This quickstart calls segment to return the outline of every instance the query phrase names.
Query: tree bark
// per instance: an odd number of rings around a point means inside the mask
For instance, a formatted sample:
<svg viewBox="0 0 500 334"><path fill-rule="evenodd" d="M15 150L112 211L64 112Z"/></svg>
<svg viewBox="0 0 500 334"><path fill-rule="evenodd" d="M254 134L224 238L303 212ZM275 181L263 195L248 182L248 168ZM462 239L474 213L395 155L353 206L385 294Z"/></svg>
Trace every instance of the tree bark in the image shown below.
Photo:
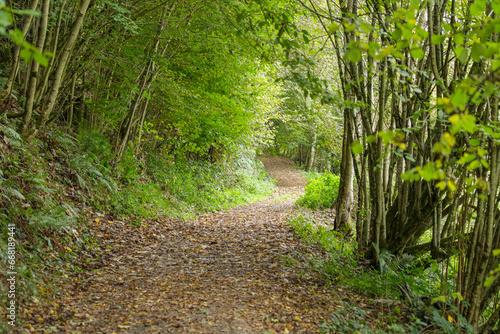
<svg viewBox="0 0 500 334"><path fill-rule="evenodd" d="M351 149L352 137L352 123L349 109L344 109L344 127L342 151L342 157L340 177L340 182L338 196L333 206L335 207L336 214L334 225L335 230L342 232L346 234L351 230L350 224L352 205L354 171Z"/></svg>
<svg viewBox="0 0 500 334"><path fill-rule="evenodd" d="M44 126L53 110L57 99L59 95L59 90L66 71L68 60L71 55L71 51L76 41L84 21L85 16L91 0L81 0L80 7L77 16L74 22L68 39L60 57L55 73L54 79L50 93L48 97L47 106L42 106L40 119L38 120L37 125L32 127L29 134L28 141L34 137L40 128Z"/></svg>
<svg viewBox="0 0 500 334"><path fill-rule="evenodd" d="M33 60L31 62L31 70L25 105L25 112L22 123L20 129L20 134L25 137L29 128L32 116L35 95L37 86L38 74L39 69L40 65L37 61ZM50 4L50 0L44 0L42 6L42 10L38 32L37 42L36 46L39 52L43 52L47 30Z"/></svg>
<svg viewBox="0 0 500 334"><path fill-rule="evenodd" d="M5 100L8 99L12 91L13 85L16 77L18 73L20 62L20 55L21 47L20 45L16 45L13 52L12 57L12 61L8 80L0 96L0 105L2 105ZM29 15L24 18L23 25L21 31L25 37L33 20L33 15ZM35 11L39 4L39 0L33 0L30 7L30 10Z"/></svg>

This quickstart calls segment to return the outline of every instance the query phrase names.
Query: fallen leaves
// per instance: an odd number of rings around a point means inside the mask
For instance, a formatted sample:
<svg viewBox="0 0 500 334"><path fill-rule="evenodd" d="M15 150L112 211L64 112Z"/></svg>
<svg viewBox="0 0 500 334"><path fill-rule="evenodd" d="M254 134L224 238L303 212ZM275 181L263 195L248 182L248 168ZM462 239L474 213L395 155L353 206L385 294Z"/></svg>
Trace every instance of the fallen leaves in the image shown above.
<svg viewBox="0 0 500 334"><path fill-rule="evenodd" d="M301 275L301 267L309 265L305 256L320 256L321 251L298 241L286 224L287 218L294 213L293 204L302 191L305 182L291 166L291 162L278 158L270 158L264 163L282 179L289 181L271 197L263 201L221 212L202 215L198 219L189 221L168 220L162 221L149 221L138 228L121 222L95 218L92 227L99 232L101 257L94 258L90 267L94 270L78 276L82 279L62 288L59 314L54 314L48 319L37 320L40 329L52 326L66 332L107 332L122 331L156 333L185 333L192 332L215 333L227 332L248 333L295 333L299 331L310 333L321 333L320 325L332 309L338 307L335 290L325 288L319 277ZM281 258L294 258L294 266L285 266ZM270 167L274 159L276 164Z"/></svg>

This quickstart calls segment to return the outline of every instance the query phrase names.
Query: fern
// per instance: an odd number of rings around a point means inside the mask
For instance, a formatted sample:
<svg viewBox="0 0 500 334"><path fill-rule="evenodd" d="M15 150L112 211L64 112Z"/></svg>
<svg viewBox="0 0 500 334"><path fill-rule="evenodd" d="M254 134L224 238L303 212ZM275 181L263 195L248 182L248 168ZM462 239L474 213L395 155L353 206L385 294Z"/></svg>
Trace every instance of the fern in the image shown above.
<svg viewBox="0 0 500 334"><path fill-rule="evenodd" d="M23 142L21 135L12 128L7 126L1 125L0 123L0 131L4 133L9 140L11 145L15 147L19 147L22 146L22 142Z"/></svg>
<svg viewBox="0 0 500 334"><path fill-rule="evenodd" d="M412 266L413 261L417 258L413 255L407 254L403 254L399 256L395 256L385 249L381 251L380 250L377 244L373 243L373 247L379 260L379 264L381 273L384 274L390 271L396 274Z"/></svg>
<svg viewBox="0 0 500 334"><path fill-rule="evenodd" d="M62 228L75 222L76 220L76 216L69 216L66 212L67 206L60 205L53 208L37 214L32 215L29 219L30 223L37 228L56 229Z"/></svg>
<svg viewBox="0 0 500 334"><path fill-rule="evenodd" d="M9 187L5 187L4 190L7 195L9 195L9 194L15 197L20 200L25 200L25 198L23 194L16 189Z"/></svg>
<svg viewBox="0 0 500 334"><path fill-rule="evenodd" d="M399 256L393 256L387 264L390 269L395 273L402 271L411 267L416 258L414 255L407 254L403 254Z"/></svg>
<svg viewBox="0 0 500 334"><path fill-rule="evenodd" d="M57 143L61 146L67 146L72 148L76 148L77 146L77 139L74 137L64 133L60 134L59 134L56 139Z"/></svg>

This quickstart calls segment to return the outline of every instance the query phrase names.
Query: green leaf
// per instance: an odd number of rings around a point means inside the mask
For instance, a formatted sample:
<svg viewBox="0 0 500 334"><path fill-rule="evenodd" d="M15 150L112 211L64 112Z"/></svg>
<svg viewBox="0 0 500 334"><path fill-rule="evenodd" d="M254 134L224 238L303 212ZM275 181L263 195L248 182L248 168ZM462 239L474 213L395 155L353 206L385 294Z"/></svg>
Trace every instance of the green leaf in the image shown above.
<svg viewBox="0 0 500 334"><path fill-rule="evenodd" d="M417 59L421 59L425 56L425 52L420 48L415 47L410 50L410 53L412 57Z"/></svg>
<svg viewBox="0 0 500 334"><path fill-rule="evenodd" d="M485 160L483 159L480 160L480 161L484 168L489 169L490 167L489 163Z"/></svg>
<svg viewBox="0 0 500 334"><path fill-rule="evenodd" d="M412 156L408 154L406 154L405 157L406 159L412 162L416 162L416 159Z"/></svg>
<svg viewBox="0 0 500 334"><path fill-rule="evenodd" d="M336 23L332 23L328 26L327 30L328 28L328 33L331 34L332 34L339 30L340 26L340 25Z"/></svg>
<svg viewBox="0 0 500 334"><path fill-rule="evenodd" d="M471 55L472 59L476 62L479 62L482 55L483 57L485 50L485 49L484 45L481 43L474 43L471 49Z"/></svg>
<svg viewBox="0 0 500 334"><path fill-rule="evenodd" d="M443 302L444 304L446 301L446 297L444 296L439 296L435 298L434 297L431 301L431 304L433 304L439 301Z"/></svg>
<svg viewBox="0 0 500 334"><path fill-rule="evenodd" d="M16 28L9 33L9 36L14 43L18 45L21 45L24 40L24 36L21 30L20 30Z"/></svg>
<svg viewBox="0 0 500 334"><path fill-rule="evenodd" d="M472 139L471 141L470 139L470 145L474 147L476 147L480 144L480 140L476 139Z"/></svg>
<svg viewBox="0 0 500 334"><path fill-rule="evenodd" d="M493 256L499 256L500 254L500 249L496 249L492 251Z"/></svg>
<svg viewBox="0 0 500 334"><path fill-rule="evenodd" d="M458 90L451 95L450 102L456 107L464 107L467 102L468 97L464 91L460 90Z"/></svg>
<svg viewBox="0 0 500 334"><path fill-rule="evenodd" d="M466 153L461 157L461 159L456 162L459 164L464 164L472 162L475 158L475 156L474 154Z"/></svg>
<svg viewBox="0 0 500 334"><path fill-rule="evenodd" d="M429 34L430 33L426 30L419 27L417 27L416 31L417 35L423 38L423 39L427 39L427 38Z"/></svg>
<svg viewBox="0 0 500 334"><path fill-rule="evenodd" d="M463 34L458 33L453 36L455 44L459 45L463 45L464 43L464 38Z"/></svg>
<svg viewBox="0 0 500 334"><path fill-rule="evenodd" d="M491 69L494 71L498 70L499 67L500 69L500 59L497 59L496 61L495 59L491 65Z"/></svg>
<svg viewBox="0 0 500 334"><path fill-rule="evenodd" d="M27 63L32 60L32 52L27 48L23 48L20 53L20 57Z"/></svg>
<svg viewBox="0 0 500 334"><path fill-rule="evenodd" d="M26 9L24 10L13 10L14 13L20 15L29 15L37 17L40 17L40 12L38 11Z"/></svg>
<svg viewBox="0 0 500 334"><path fill-rule="evenodd" d="M477 152L480 157L482 157L486 155L488 153L487 150L481 148L480 150L479 148Z"/></svg>
<svg viewBox="0 0 500 334"><path fill-rule="evenodd" d="M466 169L469 170L473 170L479 168L481 164L478 160L473 160L475 161L472 161Z"/></svg>
<svg viewBox="0 0 500 334"><path fill-rule="evenodd" d="M451 134L447 132L446 132L442 135L441 139L445 144L451 147L453 147L455 145L456 141L455 137Z"/></svg>
<svg viewBox="0 0 500 334"><path fill-rule="evenodd" d="M0 10L0 26L7 27L11 25L13 21L12 19L12 15L9 13L3 10Z"/></svg>
<svg viewBox="0 0 500 334"><path fill-rule="evenodd" d="M496 279L495 275L491 275L489 276L488 276L484 283L484 286L487 287L491 286L494 282Z"/></svg>
<svg viewBox="0 0 500 334"><path fill-rule="evenodd" d="M362 153L364 150L364 149L361 143L357 140L351 144L351 149L353 153L353 154L357 155Z"/></svg>
<svg viewBox="0 0 500 334"><path fill-rule="evenodd" d="M454 125L457 124L460 120L460 114L455 114L451 116L450 115L449 120L453 126Z"/></svg>
<svg viewBox="0 0 500 334"><path fill-rule="evenodd" d="M418 87L414 85L411 86L411 87L414 92L419 94L423 93L421 89Z"/></svg>
<svg viewBox="0 0 500 334"><path fill-rule="evenodd" d="M361 61L362 57L361 50L356 46L350 46L346 54L347 59L350 61L355 63Z"/></svg>
<svg viewBox="0 0 500 334"><path fill-rule="evenodd" d="M394 30L392 34L393 39L397 41L398 40L401 38L402 34L402 33L401 29L398 28Z"/></svg>
<svg viewBox="0 0 500 334"><path fill-rule="evenodd" d="M446 181L442 181L436 184L436 188L438 188L443 191L445 190L447 184Z"/></svg>
<svg viewBox="0 0 500 334"><path fill-rule="evenodd" d="M384 132L379 132L378 135L383 141L386 146L390 141L394 139L394 135L393 131L389 130Z"/></svg>
<svg viewBox="0 0 500 334"><path fill-rule="evenodd" d="M411 182L420 180L420 175L414 170L416 169L412 169L400 175L401 179Z"/></svg>
<svg viewBox="0 0 500 334"><path fill-rule="evenodd" d="M470 14L474 17L478 18L485 12L485 8L482 6L476 3L473 3L470 7Z"/></svg>
<svg viewBox="0 0 500 334"><path fill-rule="evenodd" d="M409 45L409 41L405 39L402 39L397 42L396 48L400 50L402 50L406 49Z"/></svg>
<svg viewBox="0 0 500 334"><path fill-rule="evenodd" d="M463 64L467 62L468 54L468 50L461 46L460 46L454 49L455 56L456 55L458 60Z"/></svg>
<svg viewBox="0 0 500 334"><path fill-rule="evenodd" d="M424 180L426 181L430 181L434 179L435 179L435 173L436 169L435 168L435 164L432 162L428 162L423 168L420 173Z"/></svg>
<svg viewBox="0 0 500 334"><path fill-rule="evenodd" d="M33 59L37 62L42 66L46 67L48 66L48 62L47 58L42 55L38 50L35 50L33 53Z"/></svg>
<svg viewBox="0 0 500 334"><path fill-rule="evenodd" d="M445 40L445 36L441 35L433 35L431 39L431 43L434 44L440 44Z"/></svg>
<svg viewBox="0 0 500 334"><path fill-rule="evenodd" d="M500 2L496 1L492 1L491 4L492 7L494 12L497 16L500 15Z"/></svg>
<svg viewBox="0 0 500 334"><path fill-rule="evenodd" d="M475 116L471 115L463 115L460 123L461 123L462 128L466 131L470 133L474 133L477 129L477 125L475 123L476 120Z"/></svg>

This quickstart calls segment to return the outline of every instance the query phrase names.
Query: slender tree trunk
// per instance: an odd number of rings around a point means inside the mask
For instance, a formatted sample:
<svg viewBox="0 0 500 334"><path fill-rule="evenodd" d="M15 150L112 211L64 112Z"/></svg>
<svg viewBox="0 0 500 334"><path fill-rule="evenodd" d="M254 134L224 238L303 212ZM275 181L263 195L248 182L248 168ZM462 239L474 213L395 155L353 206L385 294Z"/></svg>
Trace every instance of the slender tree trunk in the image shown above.
<svg viewBox="0 0 500 334"><path fill-rule="evenodd" d="M36 127L32 127L30 131L28 140L32 139L36 134L40 128L44 126L53 110L58 97L61 84L64 77L68 61L80 31L91 0L81 0L80 7L77 16L74 22L68 39L60 57L54 76L54 80L52 86L48 99L47 105L44 109L42 105L41 116Z"/></svg>
<svg viewBox="0 0 500 334"><path fill-rule="evenodd" d="M33 111L34 99L37 87L38 73L40 65L37 61L33 60L31 62L31 70L25 105L25 112L22 123L20 128L20 132L22 136L26 136L28 128L29 128ZM37 42L36 46L39 52L43 52L47 30L50 4L50 0L44 0L42 6L42 10L38 32Z"/></svg>
<svg viewBox="0 0 500 334"><path fill-rule="evenodd" d="M12 60L9 77L4 89L0 95L0 105L2 105L5 100L10 96L16 76L17 76L20 64L20 55L21 47L20 45L16 45L13 52L12 56ZM25 37L33 20L33 15L27 15L24 19L23 25L21 31ZM39 4L39 0L33 0L30 7L30 10L35 11Z"/></svg>
<svg viewBox="0 0 500 334"><path fill-rule="evenodd" d="M50 58L49 65L44 74L42 82L39 89L38 88L36 96L37 103L41 103L41 97L45 95L48 85L48 80L51 73L53 73L53 68L56 60L56 56ZM54 42L51 52L55 55L57 54L61 24L62 19L64 12L65 6L68 0L63 0L59 13L55 31L53 38Z"/></svg>
<svg viewBox="0 0 500 334"><path fill-rule="evenodd" d="M311 171L314 165L316 153L317 137L317 133L314 128L313 131L313 141L311 147L310 153L309 160L306 170L309 171Z"/></svg>
<svg viewBox="0 0 500 334"><path fill-rule="evenodd" d="M70 130L73 122L74 109L75 97L75 89L77 78L77 74L76 71L73 77L71 88L71 98L70 105L68 113L67 128Z"/></svg>

